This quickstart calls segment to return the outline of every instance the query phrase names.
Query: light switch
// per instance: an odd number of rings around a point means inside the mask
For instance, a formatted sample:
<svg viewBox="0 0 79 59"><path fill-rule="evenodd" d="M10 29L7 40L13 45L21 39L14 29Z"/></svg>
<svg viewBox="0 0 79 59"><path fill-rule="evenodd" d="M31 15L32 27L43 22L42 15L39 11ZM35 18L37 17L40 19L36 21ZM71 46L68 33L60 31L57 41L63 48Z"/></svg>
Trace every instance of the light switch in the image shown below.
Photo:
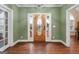
<svg viewBox="0 0 79 59"><path fill-rule="evenodd" d="M55 24L54 26L53 24L53 28L56 28Z"/></svg>

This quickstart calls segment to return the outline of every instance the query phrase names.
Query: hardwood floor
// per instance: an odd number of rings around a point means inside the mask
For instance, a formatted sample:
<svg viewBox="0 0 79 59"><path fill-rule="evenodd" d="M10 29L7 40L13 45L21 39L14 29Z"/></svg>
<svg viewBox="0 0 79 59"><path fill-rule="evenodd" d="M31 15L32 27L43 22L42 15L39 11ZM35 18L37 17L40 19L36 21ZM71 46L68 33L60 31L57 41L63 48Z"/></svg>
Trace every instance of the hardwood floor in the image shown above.
<svg viewBox="0 0 79 59"><path fill-rule="evenodd" d="M72 36L71 43L71 47L69 48L60 43L19 43L12 47L8 48L5 52L7 52L7 54L76 54L74 53L78 54L79 52L79 40L77 40L73 37Z"/></svg>

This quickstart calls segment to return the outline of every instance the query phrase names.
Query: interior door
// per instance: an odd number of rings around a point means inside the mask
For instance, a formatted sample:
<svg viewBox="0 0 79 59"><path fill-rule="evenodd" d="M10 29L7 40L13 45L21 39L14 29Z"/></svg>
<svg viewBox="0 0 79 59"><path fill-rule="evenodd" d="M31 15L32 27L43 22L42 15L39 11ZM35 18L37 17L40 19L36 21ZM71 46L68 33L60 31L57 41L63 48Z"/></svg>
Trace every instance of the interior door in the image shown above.
<svg viewBox="0 0 79 59"><path fill-rule="evenodd" d="M0 47L4 47L3 46L7 47L9 43L8 40L9 42L8 37L8 10L6 8L0 7L0 39L1 43L0 41L1 46Z"/></svg>
<svg viewBox="0 0 79 59"><path fill-rule="evenodd" d="M45 15L41 14L35 14L34 17L33 21L34 19L34 42L45 42L45 32L46 28L45 24L46 20Z"/></svg>

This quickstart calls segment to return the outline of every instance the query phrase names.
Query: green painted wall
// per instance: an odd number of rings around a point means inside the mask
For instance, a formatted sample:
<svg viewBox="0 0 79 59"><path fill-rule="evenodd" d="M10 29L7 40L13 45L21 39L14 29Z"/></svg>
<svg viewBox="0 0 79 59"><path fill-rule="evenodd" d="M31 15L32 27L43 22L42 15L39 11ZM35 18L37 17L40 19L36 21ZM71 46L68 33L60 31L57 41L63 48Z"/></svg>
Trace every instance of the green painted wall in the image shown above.
<svg viewBox="0 0 79 59"><path fill-rule="evenodd" d="M12 4L8 4L5 6L7 6L12 9L13 9L13 38L14 40L12 41L15 41L19 39L19 28L18 30L19 22L19 8L14 4L10 5Z"/></svg>
<svg viewBox="0 0 79 59"><path fill-rule="evenodd" d="M54 35L55 37L55 39L64 40L62 41L66 42L66 11L69 7L73 6L71 5L67 4L69 5L65 5L62 7L50 7L36 8L33 7L29 8L31 7L23 8L25 7L19 8L15 5L6 5L15 11L14 12L13 15L14 13L13 17L14 15L13 19L14 17L13 21L14 20L13 22L14 26L13 25L14 30L13 28L14 32L14 41L18 40L16 39L21 39L21 36L23 36L23 39L27 39L27 30L28 32L27 27L28 26L27 22L28 24L27 19L27 14L30 13L51 13L52 15L52 22L51 20L52 24L52 40ZM54 29L53 30L53 25L56 25L56 28Z"/></svg>
<svg viewBox="0 0 79 59"><path fill-rule="evenodd" d="M66 41L66 10L70 7L74 5L71 4L67 4L62 7L61 8L61 12L60 10L61 14L61 19L60 17L61 21L60 19L61 23L60 21L61 27L60 25L61 29L61 33L59 34L61 34L61 38L65 43Z"/></svg>
<svg viewBox="0 0 79 59"><path fill-rule="evenodd" d="M55 39L60 39L60 35L61 37L60 32L60 8L58 8L52 7L54 8L49 7L45 8L47 7L39 8L35 8L33 7L29 8L31 7L23 8L23 7L19 9L20 15L19 13L20 17L20 20L19 18L20 22L19 27L19 32L20 36L23 36L23 39L27 39L27 24L28 26L27 22L28 24L27 19L27 14L30 13L51 13L52 15L52 22L51 20L52 24L52 39L54 35L55 37ZM53 24L56 25L56 29L53 29Z"/></svg>

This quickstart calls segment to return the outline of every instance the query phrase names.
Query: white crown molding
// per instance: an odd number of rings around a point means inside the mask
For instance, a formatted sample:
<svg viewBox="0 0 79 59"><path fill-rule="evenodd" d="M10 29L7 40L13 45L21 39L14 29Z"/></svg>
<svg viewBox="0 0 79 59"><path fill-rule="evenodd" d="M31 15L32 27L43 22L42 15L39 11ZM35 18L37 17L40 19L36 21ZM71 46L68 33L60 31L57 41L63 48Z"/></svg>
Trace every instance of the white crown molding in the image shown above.
<svg viewBox="0 0 79 59"><path fill-rule="evenodd" d="M16 4L17 7L62 7L64 5L62 4Z"/></svg>

